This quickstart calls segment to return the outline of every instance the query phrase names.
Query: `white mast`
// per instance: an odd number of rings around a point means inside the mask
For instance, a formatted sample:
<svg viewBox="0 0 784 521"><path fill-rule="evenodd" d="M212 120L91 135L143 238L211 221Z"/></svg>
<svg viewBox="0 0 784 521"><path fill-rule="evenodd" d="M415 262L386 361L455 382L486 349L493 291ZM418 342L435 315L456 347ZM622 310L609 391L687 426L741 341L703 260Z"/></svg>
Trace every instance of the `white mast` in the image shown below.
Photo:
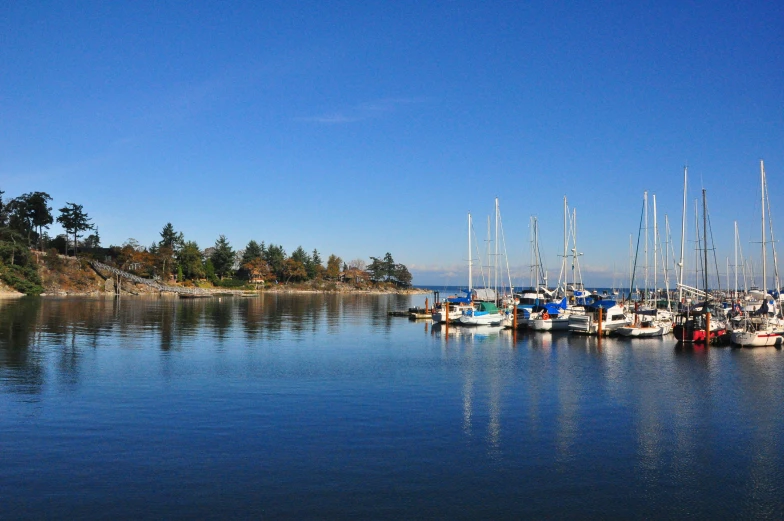
<svg viewBox="0 0 784 521"><path fill-rule="evenodd" d="M471 215L469 211L468 216L468 268L469 266L468 275L468 282L469 298L471 298L473 288L472 283L472 263L471 230L472 226Z"/></svg>
<svg viewBox="0 0 784 521"><path fill-rule="evenodd" d="M567 197L564 195L564 233L563 256L563 263L562 267L564 280L563 293L563 297L567 297L567 277L568 279L566 268L567 264L568 246L568 214Z"/></svg>
<svg viewBox="0 0 784 521"><path fill-rule="evenodd" d="M684 261L684 253L686 230L686 226L685 222L687 201L687 167L684 167L684 178L683 199L682 222L682 233L680 251L679 270L678 277L679 275L678 288L678 295L679 305L683 301L682 297L683 289L682 287L683 283Z"/></svg>
<svg viewBox="0 0 784 521"><path fill-rule="evenodd" d="M493 268L494 266L494 288L496 304L498 304L498 297L499 299L498 290L498 228L499 208L498 199L496 196L495 201L495 245L494 243L495 250Z"/></svg>
<svg viewBox="0 0 784 521"><path fill-rule="evenodd" d="M632 244L632 234L630 234L629 239L629 295L628 297L630 301L632 298L632 294L633 290L632 286L633 276L633 267Z"/></svg>
<svg viewBox="0 0 784 521"><path fill-rule="evenodd" d="M763 298L767 301L766 280L766 244L765 221L765 178L764 165L762 160L760 160L761 178L761 188L762 194L761 198L762 204L762 217L761 221L762 239L762 286Z"/></svg>
<svg viewBox="0 0 784 521"><path fill-rule="evenodd" d="M648 217L648 192L644 191L644 214L645 226L644 249L645 262L644 269L644 293L646 298L649 298L648 292L649 288L649 271L648 248L648 244L649 240L648 235L649 224Z"/></svg>
<svg viewBox="0 0 784 521"><path fill-rule="evenodd" d="M737 299L738 287L738 272L737 274L738 266L738 253L737 249L738 239L738 232L737 221L734 221L735 236L734 247L734 277L735 281L734 286L735 296Z"/></svg>
<svg viewBox="0 0 784 521"><path fill-rule="evenodd" d="M656 197L653 193L653 223L654 227L653 236L653 258L654 262L653 273L653 280L654 302L654 306L656 301L657 281L657 237L658 233L657 220Z"/></svg>

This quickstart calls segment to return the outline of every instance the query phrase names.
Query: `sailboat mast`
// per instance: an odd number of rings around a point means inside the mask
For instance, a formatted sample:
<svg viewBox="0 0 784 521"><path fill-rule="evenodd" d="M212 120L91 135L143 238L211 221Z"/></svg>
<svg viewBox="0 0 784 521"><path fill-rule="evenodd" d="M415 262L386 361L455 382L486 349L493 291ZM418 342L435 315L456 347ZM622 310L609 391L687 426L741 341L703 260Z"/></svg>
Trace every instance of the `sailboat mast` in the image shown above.
<svg viewBox="0 0 784 521"><path fill-rule="evenodd" d="M469 298L471 298L473 288L472 283L472 257L471 236L471 232L472 224L471 215L472 214L468 213L468 268L468 282Z"/></svg>
<svg viewBox="0 0 784 521"><path fill-rule="evenodd" d="M734 277L735 281L734 286L735 296L737 299L738 287L738 253L737 249L738 241L738 230L737 221L734 221L735 238L734 245Z"/></svg>
<svg viewBox="0 0 784 521"><path fill-rule="evenodd" d="M679 279L678 284L678 295L679 303L683 303L683 282L684 260L685 237L686 233L686 222L687 200L687 167L684 167L683 207L682 212L682 232L680 250L679 271L678 275Z"/></svg>
<svg viewBox="0 0 784 521"><path fill-rule="evenodd" d="M655 304L657 288L657 255L658 247L657 236L658 234L657 219L656 196L657 195L653 194L653 227L654 225L653 234L653 262L654 260L653 269L653 281L654 303Z"/></svg>
<svg viewBox="0 0 784 521"><path fill-rule="evenodd" d="M706 297L706 302L708 297L708 273L707 242L707 220L706 197L706 191L703 187L702 191L703 207L703 251L704 271L703 275L704 281L704 285Z"/></svg>
<svg viewBox="0 0 784 521"><path fill-rule="evenodd" d="M645 258L644 277L644 297L643 301L648 297L649 279L649 269L648 246L649 239L648 234L649 225L648 214L648 192L644 191L644 218L645 222L644 251Z"/></svg>
<svg viewBox="0 0 784 521"><path fill-rule="evenodd" d="M766 281L767 274L766 269L766 241L765 218L765 204L766 200L765 193L766 186L765 181L764 165L762 160L760 160L761 180L761 188L762 216L761 220L762 242L762 284L763 298L767 300Z"/></svg>
<svg viewBox="0 0 784 521"><path fill-rule="evenodd" d="M567 297L567 286L568 288L567 280L568 276L567 275L566 268L568 249L568 237L567 226L568 218L567 199L564 195L564 233L563 256L563 277L564 275L563 297Z"/></svg>
<svg viewBox="0 0 784 521"><path fill-rule="evenodd" d="M494 269L494 286L496 305L498 302L499 297L498 292L498 230L499 208L498 199L496 196L495 201L495 226L494 261L493 265Z"/></svg>

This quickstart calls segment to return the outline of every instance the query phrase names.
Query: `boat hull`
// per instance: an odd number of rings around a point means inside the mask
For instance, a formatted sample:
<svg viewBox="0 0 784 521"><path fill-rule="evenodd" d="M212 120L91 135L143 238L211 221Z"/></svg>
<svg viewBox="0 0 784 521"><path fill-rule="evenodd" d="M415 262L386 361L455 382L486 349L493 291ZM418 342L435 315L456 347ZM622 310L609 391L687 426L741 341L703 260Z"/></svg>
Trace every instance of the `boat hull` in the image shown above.
<svg viewBox="0 0 784 521"><path fill-rule="evenodd" d="M558 318L542 319L540 318L532 320L529 327L537 331L565 331L569 330L569 317Z"/></svg>
<svg viewBox="0 0 784 521"><path fill-rule="evenodd" d="M743 347L761 347L782 345L784 342L783 331L777 331L773 332L767 331L733 331L730 335L730 341L734 344Z"/></svg>
<svg viewBox="0 0 784 521"><path fill-rule="evenodd" d="M677 341L685 343L706 343L706 338L705 329L693 329L680 325L676 325L673 329L673 333ZM727 333L726 329L711 330L711 339L716 339L719 341L723 341Z"/></svg>
<svg viewBox="0 0 784 521"><path fill-rule="evenodd" d="M626 326L619 328L615 331L618 335L633 338L643 338L663 336L672 333L672 326L669 324L660 324L643 327L637 326Z"/></svg>
<svg viewBox="0 0 784 521"><path fill-rule="evenodd" d="M460 324L468 326L500 325L503 319L502 314L471 315L465 314L460 317L459 322Z"/></svg>

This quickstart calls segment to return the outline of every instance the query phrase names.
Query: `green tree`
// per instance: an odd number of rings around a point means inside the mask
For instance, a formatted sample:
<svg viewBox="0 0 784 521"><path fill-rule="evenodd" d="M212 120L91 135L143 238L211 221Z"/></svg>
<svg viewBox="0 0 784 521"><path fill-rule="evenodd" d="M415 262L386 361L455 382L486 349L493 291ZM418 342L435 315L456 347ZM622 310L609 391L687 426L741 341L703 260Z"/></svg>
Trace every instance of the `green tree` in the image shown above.
<svg viewBox="0 0 784 521"><path fill-rule="evenodd" d="M47 203L52 200L50 195L44 192L34 192L31 194L25 194L29 196L29 204L32 217L32 224L38 228L39 244L39 250L43 252L44 246L42 242L44 232L44 228L48 228L53 222L52 208Z"/></svg>
<svg viewBox="0 0 784 521"><path fill-rule="evenodd" d="M339 278L340 274L341 266L343 262L341 258L333 254L331 254L328 259L325 274L327 278L335 280Z"/></svg>
<svg viewBox="0 0 784 521"><path fill-rule="evenodd" d="M379 281L384 278L386 273L385 269L385 265L383 261L375 257L370 256L371 262L367 267L367 270L370 275L371 280L375 281Z"/></svg>
<svg viewBox="0 0 784 521"><path fill-rule="evenodd" d="M100 235L96 226L94 233L87 236L85 239L83 244L85 248L90 249L96 249L100 247Z"/></svg>
<svg viewBox="0 0 784 521"><path fill-rule="evenodd" d="M74 256L77 256L77 246L79 233L88 230L93 229L93 225L90 223L90 219L83 209L83 206L67 202L65 207L59 209L61 215L57 217L57 222L60 223L66 232L73 235Z"/></svg>
<svg viewBox="0 0 784 521"><path fill-rule="evenodd" d="M184 244L184 237L182 232L176 232L173 227L172 223L169 222L165 225L160 233L161 239L158 244L161 247L169 247L175 254Z"/></svg>
<svg viewBox="0 0 784 521"><path fill-rule="evenodd" d="M383 262L384 274L388 282L393 276L394 278L396 264L393 259L391 253L387 252L384 257Z"/></svg>
<svg viewBox="0 0 784 521"><path fill-rule="evenodd" d="M205 268L202 254L196 242L192 241L187 241L177 253L176 258L184 277L191 280L205 278Z"/></svg>
<svg viewBox="0 0 784 521"><path fill-rule="evenodd" d="M214 282L217 280L214 266L212 262L211 258L207 258L204 265L205 276L209 281Z"/></svg>
<svg viewBox="0 0 784 521"><path fill-rule="evenodd" d="M4 191L0 190L0 228L7 226L8 218L8 208L6 203L4 203L3 198Z"/></svg>
<svg viewBox="0 0 784 521"><path fill-rule="evenodd" d="M322 264L322 260L318 251L315 248L310 256L309 261L305 266L306 270L308 274L308 279L314 279L322 277L324 272L324 268Z"/></svg>
<svg viewBox="0 0 784 521"><path fill-rule="evenodd" d="M16 231L27 240L28 245L31 244L32 235L34 228L32 221L32 212L28 200L23 196L10 200L7 206L8 210L8 226L12 229Z"/></svg>
<svg viewBox="0 0 784 521"><path fill-rule="evenodd" d="M48 228L53 223L52 208L47 204L53 198L44 192L34 192L24 194L10 201L8 208L11 212L10 217L10 226L27 237L28 244L32 244L33 238L35 238L39 244L39 249L43 250L43 245L39 242L43 236L43 228Z"/></svg>
<svg viewBox="0 0 784 521"><path fill-rule="evenodd" d="M263 258L268 264L277 278L282 280L284 278L284 264L287 257L285 251L282 246L278 246L271 243L267 248Z"/></svg>
<svg viewBox="0 0 784 521"><path fill-rule="evenodd" d="M174 269L174 264L177 254L184 244L184 238L183 234L174 230L172 223L169 222L165 225L160 233L161 239L158 243L156 253L158 258L158 262L161 267L163 277L166 281Z"/></svg>
<svg viewBox="0 0 784 521"><path fill-rule="evenodd" d="M247 245L243 253L241 264L245 264L253 260L258 258L262 258L263 254L262 248L255 240L251 240Z"/></svg>
<svg viewBox="0 0 784 521"><path fill-rule="evenodd" d="M402 264L396 264L394 270L393 276L393 280L396 284L407 287L411 285L412 280L412 276L406 266Z"/></svg>
<svg viewBox="0 0 784 521"><path fill-rule="evenodd" d="M215 271L215 275L222 280L227 275L231 274L235 258L234 252L228 241L224 235L220 235L215 244L215 248L211 256L211 260Z"/></svg>

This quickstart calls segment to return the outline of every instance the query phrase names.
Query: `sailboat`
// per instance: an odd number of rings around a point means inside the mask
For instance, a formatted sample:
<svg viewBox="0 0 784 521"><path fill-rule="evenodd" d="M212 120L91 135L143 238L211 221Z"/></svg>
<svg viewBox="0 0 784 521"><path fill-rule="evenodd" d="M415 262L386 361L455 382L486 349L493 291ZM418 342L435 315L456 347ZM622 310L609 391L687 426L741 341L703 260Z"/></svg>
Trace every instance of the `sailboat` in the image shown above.
<svg viewBox="0 0 784 521"><path fill-rule="evenodd" d="M495 281L495 288L474 289L470 294L472 300L472 304L471 308L464 310L459 320L460 324L469 326L492 325L501 325L504 315L498 307L499 301L497 289L498 273L498 229L499 211L498 200L496 197L495 202L496 234L495 249L495 260L493 266ZM488 258L490 255L489 233L490 229L489 217L488 219ZM469 225L469 249L470 247L470 236L471 230Z"/></svg>
<svg viewBox="0 0 784 521"><path fill-rule="evenodd" d="M766 249L765 208L767 192L767 187L763 161L760 161L762 199L762 218L761 222L762 238L761 246L762 250L762 303L759 309L746 314L741 322L741 328L732 331L730 338L732 343L740 346L755 347L781 345L784 340L784 328L776 316L777 312L776 302L766 291L767 268L766 261L767 253Z"/></svg>
<svg viewBox="0 0 784 521"><path fill-rule="evenodd" d="M694 306L687 306L677 315L673 331L675 337L679 342L690 343L708 343L713 339L721 340L727 336L727 330L722 308L711 302L711 297L708 290L707 223L706 192L704 188L702 192L703 206L703 280L704 291L696 294L700 295L705 301ZM681 281L678 288L681 292L686 286L682 284L683 264L683 236L682 234L680 273ZM684 179L684 223L685 221L685 192L686 182Z"/></svg>
<svg viewBox="0 0 784 521"><path fill-rule="evenodd" d="M654 231L654 278L652 298L647 302L636 302L634 306L634 320L632 324L620 327L616 331L619 335L633 338L662 336L668 334L672 331L672 317L670 311L658 309L657 269L658 237L658 228L656 214L656 199L654 193L653 197ZM645 224L645 272L646 278L645 283L646 293L649 297L651 294L648 290L648 258L647 254L648 236L648 201L647 190L644 194L643 213Z"/></svg>
<svg viewBox="0 0 784 521"><path fill-rule="evenodd" d="M580 275L578 256L576 245L576 235L575 230L576 212L570 224L570 216L566 196L564 196L564 229L562 263L556 292L561 298L560 302L551 302L546 304L536 313L532 316L529 322L529 327L537 331L547 331L560 330L565 331L569 329L569 318L572 313L583 313L583 308L576 309L568 303L570 288L573 297L578 296L583 289L581 279L579 283L575 282L570 286L567 281L568 274L567 265L569 254L568 246L570 235L574 240L574 247L572 251L572 280L576 282L576 273Z"/></svg>
<svg viewBox="0 0 784 521"><path fill-rule="evenodd" d="M454 296L448 297L442 302L438 303L432 314L432 319L435 324L450 322L458 322L463 313L473 308L472 301L473 284L472 277L473 270L471 242L472 222L471 215L469 212L468 217L468 285L467 296L463 297Z"/></svg>

